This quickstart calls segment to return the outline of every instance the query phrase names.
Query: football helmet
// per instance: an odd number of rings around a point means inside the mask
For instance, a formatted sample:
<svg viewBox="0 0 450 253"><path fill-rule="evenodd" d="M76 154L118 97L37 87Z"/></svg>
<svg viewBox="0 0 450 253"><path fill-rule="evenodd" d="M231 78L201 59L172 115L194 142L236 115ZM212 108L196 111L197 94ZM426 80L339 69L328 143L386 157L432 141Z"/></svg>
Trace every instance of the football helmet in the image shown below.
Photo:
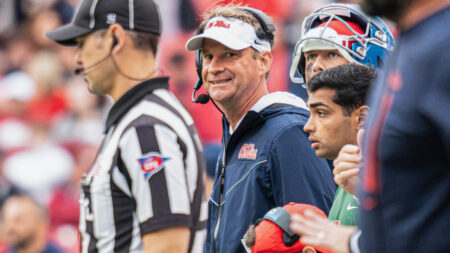
<svg viewBox="0 0 450 253"><path fill-rule="evenodd" d="M352 4L330 4L318 9L305 18L301 28L301 34L294 51L290 71L291 82L304 84L305 60L304 53L313 50L338 50L342 56L352 63L358 63L377 68L381 67L384 57L393 50L394 40L393 35L388 27L380 17L371 17L364 14L358 5Z"/></svg>

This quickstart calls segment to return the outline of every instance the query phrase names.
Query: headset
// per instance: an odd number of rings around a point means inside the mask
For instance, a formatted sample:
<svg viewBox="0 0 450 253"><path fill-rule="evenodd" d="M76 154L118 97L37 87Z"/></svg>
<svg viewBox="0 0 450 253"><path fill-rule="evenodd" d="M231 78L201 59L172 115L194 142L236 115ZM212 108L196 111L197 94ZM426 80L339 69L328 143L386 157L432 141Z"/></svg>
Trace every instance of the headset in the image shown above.
<svg viewBox="0 0 450 253"><path fill-rule="evenodd" d="M111 52L118 43L118 40L115 34L112 34L113 44L112 42L111 50Z"/></svg>
<svg viewBox="0 0 450 253"><path fill-rule="evenodd" d="M262 28L255 32L259 39L269 41L272 47L274 41L274 37L275 27L273 23L272 19L263 12L254 8L241 6L238 9L246 11L253 15L257 19ZM199 49L195 51L195 61L196 69L198 76L196 83L195 83L192 95L192 101L196 103L205 104L209 102L210 98L207 94L201 94L195 99L195 93L200 89L203 84L202 75L202 70L203 66L202 61L203 61L202 56L202 51ZM197 35L202 34L204 31L205 26L201 26L197 32Z"/></svg>
<svg viewBox="0 0 450 253"><path fill-rule="evenodd" d="M272 208L269 212L267 212L263 218L272 222L282 229L283 231L283 242L285 246L289 247L296 243L299 240L300 236L294 233L290 228L290 219L291 215L283 208L282 207Z"/></svg>

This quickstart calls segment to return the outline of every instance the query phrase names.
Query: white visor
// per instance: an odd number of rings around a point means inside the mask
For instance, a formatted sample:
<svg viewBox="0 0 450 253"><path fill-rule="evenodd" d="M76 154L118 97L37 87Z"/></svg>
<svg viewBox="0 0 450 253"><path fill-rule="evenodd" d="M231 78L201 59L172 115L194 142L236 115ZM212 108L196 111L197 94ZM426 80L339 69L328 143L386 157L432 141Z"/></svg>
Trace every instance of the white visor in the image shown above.
<svg viewBox="0 0 450 253"><path fill-rule="evenodd" d="M204 32L189 39L186 44L186 49L190 51L198 50L202 48L204 39L206 38L214 40L233 50L241 50L250 47L254 48L257 52L271 51L271 47L269 42L258 38L253 27L249 24L238 19L232 18L227 18L220 16L218 16L213 18L206 24Z"/></svg>

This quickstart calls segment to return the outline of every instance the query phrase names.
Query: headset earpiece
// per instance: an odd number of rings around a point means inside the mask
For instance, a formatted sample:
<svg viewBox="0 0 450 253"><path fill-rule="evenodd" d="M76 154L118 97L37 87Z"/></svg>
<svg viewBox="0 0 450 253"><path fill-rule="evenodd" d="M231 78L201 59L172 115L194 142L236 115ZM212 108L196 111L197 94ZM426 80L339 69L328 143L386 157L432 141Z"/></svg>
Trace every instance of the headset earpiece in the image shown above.
<svg viewBox="0 0 450 253"><path fill-rule="evenodd" d="M202 56L202 52L200 48L199 50L195 50L195 61L196 69L198 76L200 79L200 86L203 82L202 77L202 60L203 62ZM204 31L204 26L202 27L203 26L199 27L198 32L197 30L197 35L200 34L202 34Z"/></svg>
<svg viewBox="0 0 450 253"><path fill-rule="evenodd" d="M113 34L112 33L113 44L112 42L111 50L118 44L118 40L116 36Z"/></svg>
<svg viewBox="0 0 450 253"><path fill-rule="evenodd" d="M275 28L274 24L272 20L272 19L263 12L257 9L249 7L241 6L243 7L239 7L239 9L244 10L251 13L259 22L261 26L262 30L258 30L256 33L257 37L262 40L265 40L270 42L271 46L273 45Z"/></svg>
<svg viewBox="0 0 450 253"><path fill-rule="evenodd" d="M202 51L200 50L195 50L195 60L196 70L199 78L201 79L202 75L202 60L203 62L202 55Z"/></svg>

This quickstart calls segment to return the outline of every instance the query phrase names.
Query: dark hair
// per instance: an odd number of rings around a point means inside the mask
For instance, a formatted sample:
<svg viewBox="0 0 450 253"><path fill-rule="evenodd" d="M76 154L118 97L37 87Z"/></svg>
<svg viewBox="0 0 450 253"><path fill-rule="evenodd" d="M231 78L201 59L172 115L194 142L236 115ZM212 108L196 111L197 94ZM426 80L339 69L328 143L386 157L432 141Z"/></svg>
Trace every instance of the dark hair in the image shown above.
<svg viewBox="0 0 450 253"><path fill-rule="evenodd" d="M156 56L157 51L158 47L159 37L157 34L146 32L133 31L127 30L127 32L131 37L133 41L134 45L137 49L148 50L152 51L152 53Z"/></svg>
<svg viewBox="0 0 450 253"><path fill-rule="evenodd" d="M125 30L126 32L131 38L135 47L135 48L143 50L149 50L156 56L159 40L159 35L153 33L147 32L134 31L130 30ZM95 32L97 35L102 37L106 34L108 30L106 29L96 30Z"/></svg>
<svg viewBox="0 0 450 253"><path fill-rule="evenodd" d="M337 91L332 99L335 103L343 107L344 114L348 116L356 109L365 104L366 96L370 86L377 74L376 69L355 63L342 65L319 72L310 79L307 85L307 88L310 93L322 88L327 88Z"/></svg>

